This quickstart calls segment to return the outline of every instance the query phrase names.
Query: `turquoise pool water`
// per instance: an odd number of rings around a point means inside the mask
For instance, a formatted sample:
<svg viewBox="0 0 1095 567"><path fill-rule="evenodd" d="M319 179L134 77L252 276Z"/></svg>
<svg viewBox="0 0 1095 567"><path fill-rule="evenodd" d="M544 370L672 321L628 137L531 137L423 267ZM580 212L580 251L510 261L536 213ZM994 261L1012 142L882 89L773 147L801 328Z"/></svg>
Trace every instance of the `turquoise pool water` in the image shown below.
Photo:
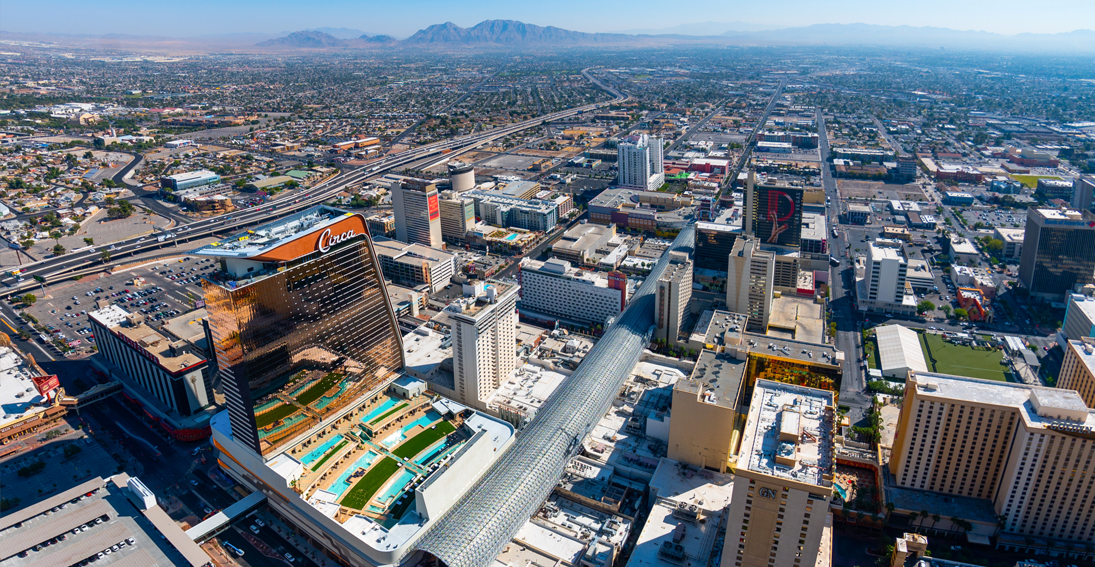
<svg viewBox="0 0 1095 567"><path fill-rule="evenodd" d="M424 415L418 418L407 427L404 429L408 429L414 425L420 425L424 428L428 428L433 423L441 419L441 415L432 409L427 411Z"/></svg>
<svg viewBox="0 0 1095 567"><path fill-rule="evenodd" d="M463 445L463 441L454 445L444 450L446 440L442 439L431 450L427 451L424 455L414 459L414 463L427 468L433 461L438 461L459 449Z"/></svg>
<svg viewBox="0 0 1095 567"><path fill-rule="evenodd" d="M332 395L323 397L318 401L313 404L316 409L322 409L340 396L349 386L350 382L344 381L340 383L338 392Z"/></svg>
<svg viewBox="0 0 1095 567"><path fill-rule="evenodd" d="M340 499L342 495L350 486L349 479L350 475L359 468L366 468L371 465L373 461L378 455L377 453L370 451L356 461L347 469L341 474L336 479L327 490L335 494Z"/></svg>
<svg viewBox="0 0 1095 567"><path fill-rule="evenodd" d="M324 443L304 456L301 460L302 463L306 465L310 465L321 457L329 450L344 439L341 435L337 435Z"/></svg>
<svg viewBox="0 0 1095 567"><path fill-rule="evenodd" d="M389 448L407 439L407 432L417 425L427 429L433 423L441 419L441 415L433 410L428 410L426 414L407 424L383 440L382 444Z"/></svg>
<svg viewBox="0 0 1095 567"><path fill-rule="evenodd" d="M389 410L397 404L399 401L393 398L388 398L388 399L372 410L361 419L363 423L367 424L380 415Z"/></svg>
<svg viewBox="0 0 1095 567"><path fill-rule="evenodd" d="M270 400L261 404L254 409L254 413L257 415L270 408L283 403L281 400L275 397L270 399Z"/></svg>
<svg viewBox="0 0 1095 567"><path fill-rule="evenodd" d="M387 506L391 504L396 496L402 493L408 484L413 480L416 475L413 471L407 470L405 467L388 486L378 498L380 502Z"/></svg>
<svg viewBox="0 0 1095 567"><path fill-rule="evenodd" d="M505 239L503 240L511 241L515 241L518 237L517 233L512 233L503 238Z"/></svg>
<svg viewBox="0 0 1095 567"><path fill-rule="evenodd" d="M260 439L263 439L268 436L277 434L294 425L303 420L307 419L309 416L303 413L298 413L290 417L284 419L280 425L269 431L261 430L258 431Z"/></svg>
<svg viewBox="0 0 1095 567"><path fill-rule="evenodd" d="M384 446L390 448L406 439L407 437L402 429L393 433L386 438L381 442Z"/></svg>

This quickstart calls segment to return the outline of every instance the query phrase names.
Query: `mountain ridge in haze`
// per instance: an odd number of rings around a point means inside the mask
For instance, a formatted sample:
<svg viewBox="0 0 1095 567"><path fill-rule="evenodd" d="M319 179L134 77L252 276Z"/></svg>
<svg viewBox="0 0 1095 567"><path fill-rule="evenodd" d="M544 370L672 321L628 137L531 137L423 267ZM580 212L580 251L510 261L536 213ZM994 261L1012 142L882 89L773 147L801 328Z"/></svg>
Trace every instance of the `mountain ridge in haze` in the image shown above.
<svg viewBox="0 0 1095 567"><path fill-rule="evenodd" d="M401 41L385 36L362 36L359 41L338 39L328 34L323 38L293 34L285 37L259 43L259 47L321 48L394 46L415 48L522 47L569 47L611 45L647 45L685 43L712 43L726 45L764 46L787 45L867 46L901 48L945 48L982 50L1095 52L1095 31L1083 30L1054 34L1022 34L1007 36L990 32L957 30L935 27L889 26L870 24L817 24L805 27L747 31L730 30L716 35L697 36L684 34L638 34L579 32L551 26L540 26L512 20L486 20L467 29L451 22L431 25L418 31ZM734 26L739 23L713 24Z"/></svg>
<svg viewBox="0 0 1095 567"><path fill-rule="evenodd" d="M936 49L953 49L975 51L1077 54L1095 54L1095 31L1083 29L1053 34L1026 33L1011 35L933 27L893 26L869 24L823 24L774 30L741 31L731 30L715 35L598 33L573 31L551 26L539 26L511 20L487 20L466 29L451 22L429 26L402 40L385 35L360 34L342 38L322 30L334 31L344 36L361 31L350 28L322 28L272 34L245 32L230 34L201 34L187 37L134 34L54 34L0 30L0 38L8 40L41 41L61 45L135 52L203 53L221 51L243 52L300 50L383 49L558 49L605 46L617 47L704 46L822 46ZM688 28L679 26L661 31L688 32Z"/></svg>
<svg viewBox="0 0 1095 567"><path fill-rule="evenodd" d="M512 20L486 20L470 28L463 28L451 22L429 26L413 34L401 43L409 46L447 44L472 45L509 45L516 46L550 44L571 45L592 44L622 41L633 36L617 34L577 32L552 26L540 26Z"/></svg>

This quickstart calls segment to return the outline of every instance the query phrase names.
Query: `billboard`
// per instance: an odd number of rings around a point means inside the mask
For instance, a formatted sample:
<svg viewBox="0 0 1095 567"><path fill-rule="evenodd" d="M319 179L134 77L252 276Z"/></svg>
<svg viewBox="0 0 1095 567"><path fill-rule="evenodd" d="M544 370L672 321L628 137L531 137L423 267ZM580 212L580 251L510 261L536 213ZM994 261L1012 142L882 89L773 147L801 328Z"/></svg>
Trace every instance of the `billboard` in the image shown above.
<svg viewBox="0 0 1095 567"><path fill-rule="evenodd" d="M438 196L436 192L435 192L428 195L428 206L429 220L431 221L435 220L439 218L439 203Z"/></svg>
<svg viewBox="0 0 1095 567"><path fill-rule="evenodd" d="M39 394L48 398L48 393L60 387L59 379L57 375L47 375L43 376L32 377L32 380Z"/></svg>
<svg viewBox="0 0 1095 567"><path fill-rule="evenodd" d="M760 186L755 188L754 212L754 228L756 236L764 243L784 246L799 247L801 238L803 189L794 187L772 187Z"/></svg>

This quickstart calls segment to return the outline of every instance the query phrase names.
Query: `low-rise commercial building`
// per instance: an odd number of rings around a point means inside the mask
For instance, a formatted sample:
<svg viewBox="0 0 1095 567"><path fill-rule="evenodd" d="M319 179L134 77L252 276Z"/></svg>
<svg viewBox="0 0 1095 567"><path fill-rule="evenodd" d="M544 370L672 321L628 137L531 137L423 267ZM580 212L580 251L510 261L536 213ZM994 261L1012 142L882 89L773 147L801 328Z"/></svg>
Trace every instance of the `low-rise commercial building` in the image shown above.
<svg viewBox="0 0 1095 567"><path fill-rule="evenodd" d="M413 287L424 284L429 286L430 293L435 293L449 284L455 272L454 255L448 252L416 244L409 244L377 236L373 241L373 246L380 261L380 266L385 278L400 286Z"/></svg>
<svg viewBox="0 0 1095 567"><path fill-rule="evenodd" d="M617 235L615 225L602 225L594 223L576 224L564 233L552 246L552 254L556 257L576 265L588 264L598 248L604 246Z"/></svg>
<svg viewBox="0 0 1095 567"><path fill-rule="evenodd" d="M115 304L89 313L88 317L99 347L98 357L111 375L120 380L129 392L152 408L162 411L166 420L176 428L204 427L208 420L207 414L200 424L189 423L186 418L197 416L214 403L212 385L215 369L205 354L186 341L166 337L160 332L144 324L144 316L138 313L129 313Z"/></svg>
<svg viewBox="0 0 1095 567"><path fill-rule="evenodd" d="M1017 260L1021 257L1025 230L1021 229L1010 229L998 227L994 229L994 238L1003 242L1003 249L1000 254L1007 259Z"/></svg>
<svg viewBox="0 0 1095 567"><path fill-rule="evenodd" d="M170 188L175 192L205 185L212 185L220 183L221 179L219 175L211 171L205 170L198 170L196 171L181 173L163 177L161 180L161 187Z"/></svg>
<svg viewBox="0 0 1095 567"><path fill-rule="evenodd" d="M13 567L48 565L112 564L142 566L177 566L204 567L212 564L212 559L175 522L157 503L156 496L138 479L121 473L107 479L96 477L71 488L0 517L0 564Z"/></svg>
<svg viewBox="0 0 1095 567"><path fill-rule="evenodd" d="M904 379L910 371L926 372L928 369L916 331L900 325L885 325L875 327L876 341L879 353L880 365L883 376Z"/></svg>
<svg viewBox="0 0 1095 567"><path fill-rule="evenodd" d="M6 334L0 333L0 407L4 408L0 416L0 444L5 444L15 439L36 433L40 430L50 428L66 415L68 409L59 402L62 391L57 375L49 375L35 363L33 357L19 353L14 347Z"/></svg>
<svg viewBox="0 0 1095 567"><path fill-rule="evenodd" d="M629 297L629 286L625 275L618 272L603 274L574 268L569 262L558 259L551 259L543 262L527 258L522 261L519 276L522 310L531 310L538 313L580 323L606 324L609 319L618 316L626 305Z"/></svg>

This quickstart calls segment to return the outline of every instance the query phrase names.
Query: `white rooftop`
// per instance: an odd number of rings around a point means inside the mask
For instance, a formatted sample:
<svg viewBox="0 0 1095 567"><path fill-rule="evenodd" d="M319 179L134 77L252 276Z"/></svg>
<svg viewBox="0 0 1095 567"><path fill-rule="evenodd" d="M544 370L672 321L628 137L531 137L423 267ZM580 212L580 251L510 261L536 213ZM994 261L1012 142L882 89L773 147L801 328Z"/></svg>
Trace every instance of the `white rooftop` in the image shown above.
<svg viewBox="0 0 1095 567"><path fill-rule="evenodd" d="M355 214L325 206L316 206L251 230L247 230L194 250L192 254L219 257L246 258L259 255L305 234L318 231Z"/></svg>
<svg viewBox="0 0 1095 567"><path fill-rule="evenodd" d="M492 396L486 402L487 408L495 410L504 407L509 408L513 411L531 417L565 380L566 375L535 365L526 363L515 370L508 380L502 383Z"/></svg>
<svg viewBox="0 0 1095 567"><path fill-rule="evenodd" d="M44 411L45 407L38 405L47 401L38 391L32 379L40 374L31 369L15 351L8 347L0 347L0 427L32 414Z"/></svg>
<svg viewBox="0 0 1095 567"><path fill-rule="evenodd" d="M716 552L713 545L717 540L716 534L723 514L730 504L733 488L733 476L684 466L675 461L662 458L649 485L655 501L637 541L627 567L663 567L670 564L659 552L667 543L674 546L679 545L685 557L705 561ZM702 522L692 521L689 516L678 511L683 503L686 508L694 506Z"/></svg>
<svg viewBox="0 0 1095 567"><path fill-rule="evenodd" d="M831 479L835 464L833 456L834 392L758 379L755 385L739 453L738 469L825 487L832 486L826 475ZM797 421L795 440L788 440L786 433L781 434L781 423Z"/></svg>
<svg viewBox="0 0 1095 567"><path fill-rule="evenodd" d="M95 318L108 328L112 328L119 325L126 320L129 313L119 306L112 303L106 307L89 313L89 316Z"/></svg>
<svg viewBox="0 0 1095 567"><path fill-rule="evenodd" d="M924 372L928 370L921 346L916 332L900 325L887 325L874 328L880 356L881 368L884 373L891 369L903 369Z"/></svg>
<svg viewBox="0 0 1095 567"><path fill-rule="evenodd" d="M869 243L869 256L874 261L891 260L902 261L906 261L906 256L903 249L898 241L889 242L880 240Z"/></svg>
<svg viewBox="0 0 1095 567"><path fill-rule="evenodd" d="M937 397L944 400L954 400L1017 409L1030 429L1044 429L1063 420L1039 415L1038 408L1043 408L1042 415L1074 415L1083 419L1072 424L1095 431L1095 410L1089 410L1075 391L1013 383L993 381L927 372L914 374L918 394L925 398Z"/></svg>

